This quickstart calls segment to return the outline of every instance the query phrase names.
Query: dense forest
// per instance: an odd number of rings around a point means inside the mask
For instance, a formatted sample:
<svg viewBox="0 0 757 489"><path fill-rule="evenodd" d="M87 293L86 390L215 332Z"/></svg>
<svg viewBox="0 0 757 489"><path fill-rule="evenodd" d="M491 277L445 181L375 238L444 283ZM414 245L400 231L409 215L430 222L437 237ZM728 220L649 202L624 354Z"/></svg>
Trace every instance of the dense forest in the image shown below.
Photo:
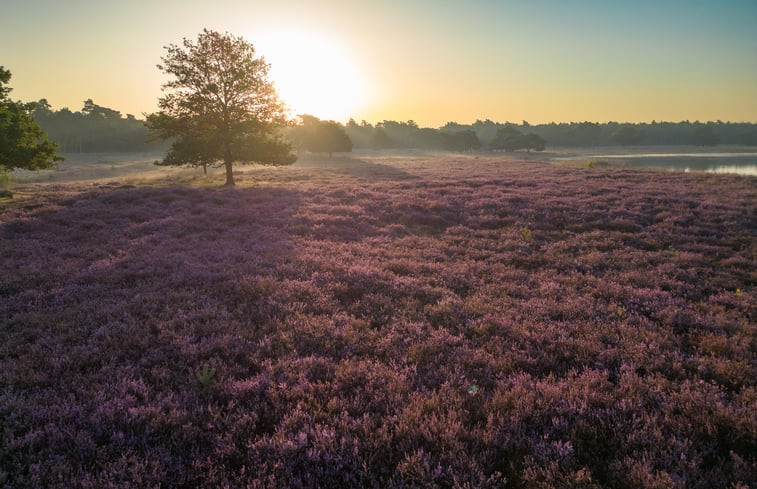
<svg viewBox="0 0 757 489"><path fill-rule="evenodd" d="M714 146L719 144L736 145L757 145L757 123L707 122L658 122L631 124L613 122L603 123L581 122L532 125L525 121L519 124L477 120L474 124L462 124L450 122L438 129L420 127L412 120L405 122L385 121L372 125L364 121L360 124L351 119L344 128L356 148L387 149L392 148L449 149L461 149L449 147L449 135L465 135L469 138L475 137L467 149L510 149L498 143L512 135L526 137L535 135L542 139L551 147L577 147L643 145L687 145Z"/></svg>
<svg viewBox="0 0 757 489"><path fill-rule="evenodd" d="M355 149L421 149L454 151L497 150L511 151L520 149L541 151L546 147L571 147L667 145L685 145L714 146L719 144L757 146L757 123L707 122L657 122L633 124L613 122L603 123L584 122L556 123L532 125L525 121L520 124L478 120L472 124L450 122L439 128L421 127L412 120L406 122L385 120L374 125L362 120L360 124L352 119L345 125L324 121L343 129ZM159 150L167 147L165 143L151 142L143 121L130 114L123 116L119 111L95 104L91 99L86 100L81 110L73 113L68 107L53 111L45 98L34 104L33 117L64 153L89 152L109 152ZM295 128L302 128L310 116L304 116L289 134L293 136L302 133ZM302 148L300 140L295 145Z"/></svg>
<svg viewBox="0 0 757 489"><path fill-rule="evenodd" d="M127 152L157 150L167 147L162 143L148 141L148 131L143 121L130 114L123 116L119 111L95 104L91 99L86 100L81 110L74 112L65 107L54 112L46 99L42 99L33 104L32 116L48 135L49 139L58 144L59 151L63 153L110 152Z"/></svg>

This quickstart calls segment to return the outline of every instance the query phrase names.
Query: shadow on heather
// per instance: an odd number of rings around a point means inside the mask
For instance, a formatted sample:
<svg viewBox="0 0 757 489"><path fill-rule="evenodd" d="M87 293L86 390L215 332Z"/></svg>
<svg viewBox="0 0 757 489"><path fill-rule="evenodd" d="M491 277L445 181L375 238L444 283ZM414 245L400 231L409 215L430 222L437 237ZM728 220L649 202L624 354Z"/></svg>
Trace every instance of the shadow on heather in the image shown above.
<svg viewBox="0 0 757 489"><path fill-rule="evenodd" d="M417 180L421 177L414 175L394 166L372 162L362 159L339 155L329 158L328 156L316 154L303 154L294 165L304 168L318 168L353 177L369 182L384 181Z"/></svg>

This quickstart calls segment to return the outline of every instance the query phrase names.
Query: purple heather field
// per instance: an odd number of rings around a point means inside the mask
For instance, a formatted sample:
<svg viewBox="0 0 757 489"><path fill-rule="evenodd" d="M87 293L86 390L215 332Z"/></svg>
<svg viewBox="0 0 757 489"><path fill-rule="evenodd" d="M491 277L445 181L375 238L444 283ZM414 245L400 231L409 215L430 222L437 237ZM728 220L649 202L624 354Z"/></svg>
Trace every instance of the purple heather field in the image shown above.
<svg viewBox="0 0 757 489"><path fill-rule="evenodd" d="M283 168L239 167L238 188L220 188L215 176L177 183L118 180L26 185L27 195L0 203L0 487L5 488L621 488L748 488L757 487L757 299L757 177L604 168L577 168L483 156L376 155L305 161Z"/></svg>

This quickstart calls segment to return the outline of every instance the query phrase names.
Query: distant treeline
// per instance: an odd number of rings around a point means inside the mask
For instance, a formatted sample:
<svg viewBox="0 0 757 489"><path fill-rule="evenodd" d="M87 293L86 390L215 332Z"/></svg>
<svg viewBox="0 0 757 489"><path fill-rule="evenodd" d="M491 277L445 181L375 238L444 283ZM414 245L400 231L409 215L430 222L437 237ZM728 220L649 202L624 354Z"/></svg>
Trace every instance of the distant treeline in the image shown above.
<svg viewBox="0 0 757 489"><path fill-rule="evenodd" d="M86 100L82 109L76 113L66 108L53 111L45 98L35 103L32 115L36 121L48 135L49 139L58 144L58 150L63 153L90 152L130 152L154 150L164 148L164 143L148 142L148 131L143 121L130 114L124 116L118 111L95 104L91 99Z"/></svg>
<svg viewBox="0 0 757 489"><path fill-rule="evenodd" d="M520 124L477 120L474 124L467 125L450 122L440 128L421 128L412 120L405 122L385 121L372 125L364 121L360 124L351 119L344 127L355 148L388 149L393 148L446 149L462 150L483 149L497 150L530 149L539 150L537 137L551 147L579 147L633 145L689 145L712 146L720 144L757 146L757 123L707 122L657 122L633 124L612 122L604 123L581 122L575 123L556 123L532 125L525 121ZM508 141L527 145L520 147L512 147L502 141ZM467 141L462 144L453 141Z"/></svg>
<svg viewBox="0 0 757 489"><path fill-rule="evenodd" d="M459 151L490 150L497 151L542 150L546 147L583 147L629 145L689 145L714 146L719 144L757 146L757 123L708 122L657 122L633 124L612 122L604 123L580 122L531 125L524 120L521 124L478 120L472 124L449 123L439 128L420 127L412 119L406 122L385 120L374 125L363 121L359 123L352 119L345 125L323 120L343 129L355 149L421 149ZM45 98L34 104L33 117L59 147L61 153L84 152L117 152L159 150L167 147L167 143L149 142L148 131L143 121L130 114L123 116L119 111L98 105L88 98L79 112L73 112L67 108L53 111ZM302 131L287 131L296 146L301 146ZM299 127L306 123L301 121Z"/></svg>

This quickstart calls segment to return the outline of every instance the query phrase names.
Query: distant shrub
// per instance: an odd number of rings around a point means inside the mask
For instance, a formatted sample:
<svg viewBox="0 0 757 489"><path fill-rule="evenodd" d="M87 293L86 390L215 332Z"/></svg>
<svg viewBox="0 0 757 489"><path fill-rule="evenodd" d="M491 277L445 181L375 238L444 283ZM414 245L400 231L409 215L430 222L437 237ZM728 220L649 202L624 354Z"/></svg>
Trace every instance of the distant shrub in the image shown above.
<svg viewBox="0 0 757 489"><path fill-rule="evenodd" d="M206 363L196 372L195 376L201 387L203 391L208 391L213 385L216 381L216 369Z"/></svg>
<svg viewBox="0 0 757 489"><path fill-rule="evenodd" d="M586 163L586 167L591 169L596 168L604 168L609 166L609 162L602 160L597 160L591 159L593 160L588 160Z"/></svg>

